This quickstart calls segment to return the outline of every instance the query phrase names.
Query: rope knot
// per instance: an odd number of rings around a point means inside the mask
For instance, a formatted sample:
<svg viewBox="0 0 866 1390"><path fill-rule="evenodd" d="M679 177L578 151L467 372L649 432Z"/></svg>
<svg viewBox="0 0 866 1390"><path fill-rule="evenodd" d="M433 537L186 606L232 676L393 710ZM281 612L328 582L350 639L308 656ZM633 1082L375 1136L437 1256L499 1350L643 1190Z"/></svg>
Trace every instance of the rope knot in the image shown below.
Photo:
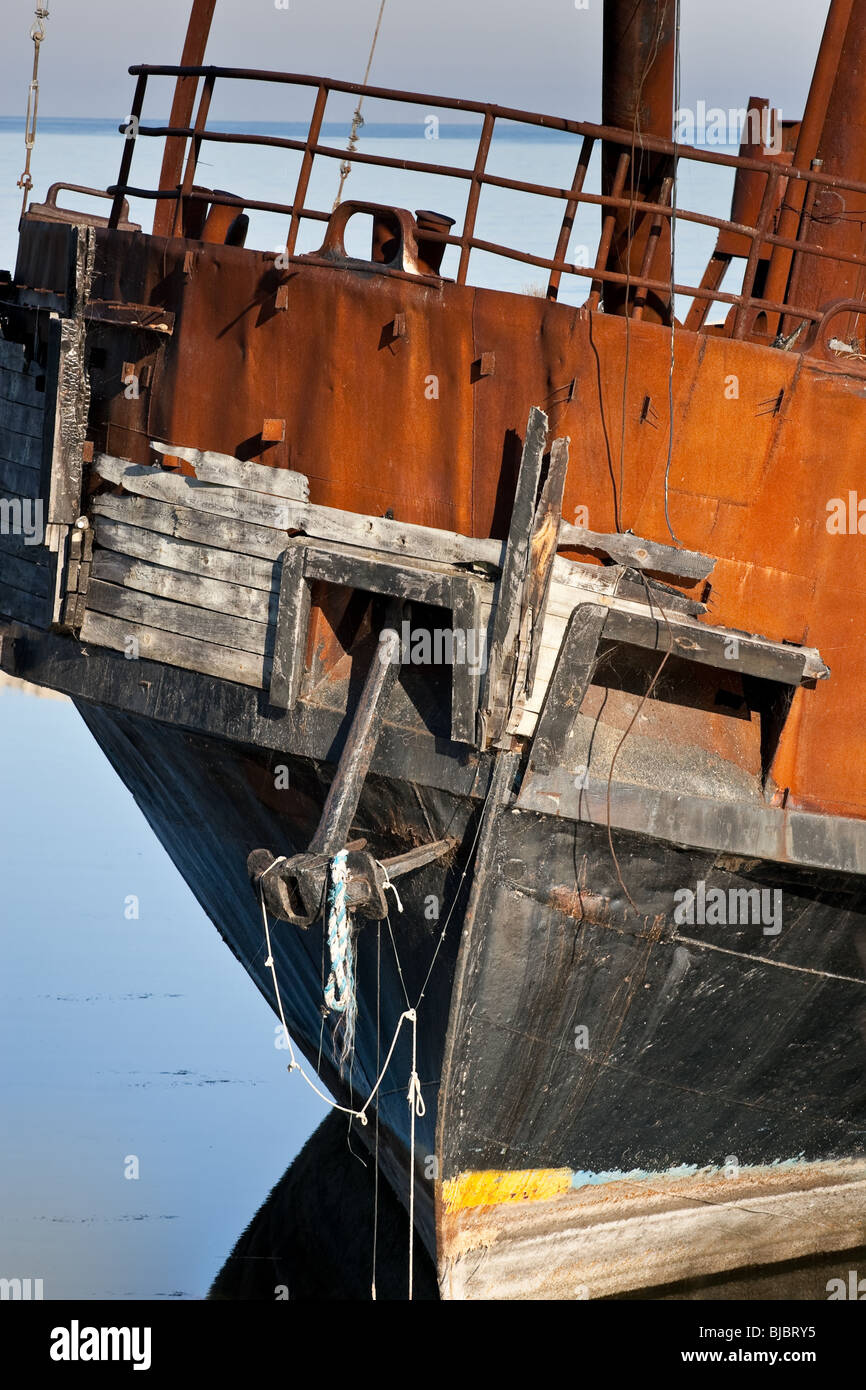
<svg viewBox="0 0 866 1390"><path fill-rule="evenodd" d="M395 901L398 911L402 914L404 910L397 888L391 880L387 869L381 861L375 860L376 863L384 875L383 892L392 891L394 895Z"/></svg>
<svg viewBox="0 0 866 1390"><path fill-rule="evenodd" d="M407 1094L407 1101L415 1116L420 1118L426 1114L426 1106L421 1093L421 1084L417 1071L413 1070L410 1075L410 1079Z"/></svg>

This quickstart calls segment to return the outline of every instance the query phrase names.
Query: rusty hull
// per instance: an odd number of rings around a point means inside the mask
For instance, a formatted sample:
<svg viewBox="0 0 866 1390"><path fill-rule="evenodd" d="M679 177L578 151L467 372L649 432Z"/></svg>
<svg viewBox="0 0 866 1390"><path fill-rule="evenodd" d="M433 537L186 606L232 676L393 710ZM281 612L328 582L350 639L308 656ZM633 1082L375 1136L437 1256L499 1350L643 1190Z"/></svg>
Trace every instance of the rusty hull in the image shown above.
<svg viewBox="0 0 866 1390"><path fill-rule="evenodd" d="M572 439L563 515L603 532L621 529L669 542L663 502L667 472L671 523L681 544L718 557L708 598L710 622L780 640L819 646L833 679L796 694L772 765L770 783L780 804L843 816L866 818L866 767L861 752L866 712L861 613L866 590L858 534L829 534L828 504L858 489L866 382L857 363L847 368L739 341L677 330L672 380L668 329L552 302L353 265L321 265L294 258L282 269L264 252L100 229L88 317L92 399L88 437L95 448L142 463L153 461L148 440L190 444L306 473L314 502L485 537L505 535L527 410L538 402L550 416L551 434ZM42 287L47 302L61 293L66 226L25 221L15 281ZM153 306L161 332L111 322L112 304ZM141 385L136 399L123 383L133 367ZM673 399L673 436L669 469L669 383Z"/></svg>

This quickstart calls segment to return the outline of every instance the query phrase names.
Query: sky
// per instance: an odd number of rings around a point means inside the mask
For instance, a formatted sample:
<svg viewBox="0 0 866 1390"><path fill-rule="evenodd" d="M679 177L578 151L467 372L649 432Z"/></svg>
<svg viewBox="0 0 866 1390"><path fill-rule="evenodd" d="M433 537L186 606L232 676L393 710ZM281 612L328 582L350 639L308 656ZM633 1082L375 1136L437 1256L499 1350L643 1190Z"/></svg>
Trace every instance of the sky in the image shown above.
<svg viewBox="0 0 866 1390"><path fill-rule="evenodd" d="M599 116L602 0L406 0L387 0L370 82L440 95L459 95L589 120ZM800 116L828 6L827 0L682 0L682 103L740 107L750 95L768 97L788 117ZM178 63L189 9L185 0L52 0L40 65L40 112L46 116L124 117L130 104L132 81L125 69L135 62ZM380 0L288 0L288 8L277 7L283 0L218 0L207 58L214 63L274 69L361 80ZM31 68L33 0L4 0L4 40L0 54L0 116L23 114ZM235 107L224 110L232 119L298 119L305 111L285 107L286 92L245 87L234 92ZM147 109L152 116L168 113L168 94L164 100Z"/></svg>

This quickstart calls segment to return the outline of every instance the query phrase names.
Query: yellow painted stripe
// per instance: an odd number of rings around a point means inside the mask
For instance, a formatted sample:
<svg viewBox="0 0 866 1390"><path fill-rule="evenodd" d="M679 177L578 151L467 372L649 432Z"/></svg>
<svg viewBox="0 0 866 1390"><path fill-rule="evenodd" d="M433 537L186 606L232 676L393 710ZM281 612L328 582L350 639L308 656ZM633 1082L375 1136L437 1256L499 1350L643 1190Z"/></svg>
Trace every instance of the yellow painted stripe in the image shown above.
<svg viewBox="0 0 866 1390"><path fill-rule="evenodd" d="M465 1208L506 1203L548 1200L571 1189L571 1171L567 1169L537 1169L517 1171L501 1171L491 1170L465 1173L443 1182L442 1195L445 1207L448 1212Z"/></svg>

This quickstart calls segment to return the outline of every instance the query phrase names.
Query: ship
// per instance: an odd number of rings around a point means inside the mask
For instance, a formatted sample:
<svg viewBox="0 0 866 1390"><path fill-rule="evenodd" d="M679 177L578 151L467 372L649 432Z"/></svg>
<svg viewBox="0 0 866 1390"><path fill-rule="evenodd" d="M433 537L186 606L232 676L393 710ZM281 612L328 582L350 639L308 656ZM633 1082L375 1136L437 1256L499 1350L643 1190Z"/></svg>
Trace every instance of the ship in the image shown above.
<svg viewBox="0 0 866 1390"><path fill-rule="evenodd" d="M115 181L106 188L55 185L21 215L16 265L0 275L0 666L7 675L67 694L221 936L272 1008L292 1087L309 1083L334 1100L332 1116L229 1259L214 1296L273 1298L279 1244L301 1212L332 1264L318 1275L321 1297L346 1296L347 1267L358 1266L356 1295L470 1300L817 1297L866 1250L866 669L861 601L866 502L860 453L866 425L866 138L859 81L866 50L866 0L832 0L801 119L783 119L767 98L743 97L749 121L735 150L683 141L676 124L680 34L675 0L604 0L602 123L319 76L206 64L214 0L194 0L180 64L137 64ZM329 139L325 117L333 101L377 101L475 125L474 155L462 166L383 153ZM423 172L444 191L426 210L342 197L331 211L310 203L312 170L351 162L387 180ZM213 95L240 81L305 96L311 113L302 136L220 128L209 118ZM299 173L284 199L204 186L202 152L221 143L293 154ZM491 142L503 128L572 139L572 178L552 187L490 166ZM490 191L549 200L559 232L544 252L527 248L516 213L508 245L479 235L479 207ZM685 165L731 179L729 217L685 206L679 180ZM677 276L676 228L706 227L712 250L695 284ZM486 288L473 277L482 256L545 278L541 293ZM281 251L248 245L251 215L264 210L284 219ZM148 123L145 98L157 78L174 83L169 125ZM143 182L135 152L150 139L163 149L158 185ZM574 254L575 227L589 208L599 229L589 258ZM131 221L130 198L153 204L152 227ZM288 1293L297 1297L305 1278L296 1258ZM76 210L85 195L105 200L100 213Z"/></svg>

